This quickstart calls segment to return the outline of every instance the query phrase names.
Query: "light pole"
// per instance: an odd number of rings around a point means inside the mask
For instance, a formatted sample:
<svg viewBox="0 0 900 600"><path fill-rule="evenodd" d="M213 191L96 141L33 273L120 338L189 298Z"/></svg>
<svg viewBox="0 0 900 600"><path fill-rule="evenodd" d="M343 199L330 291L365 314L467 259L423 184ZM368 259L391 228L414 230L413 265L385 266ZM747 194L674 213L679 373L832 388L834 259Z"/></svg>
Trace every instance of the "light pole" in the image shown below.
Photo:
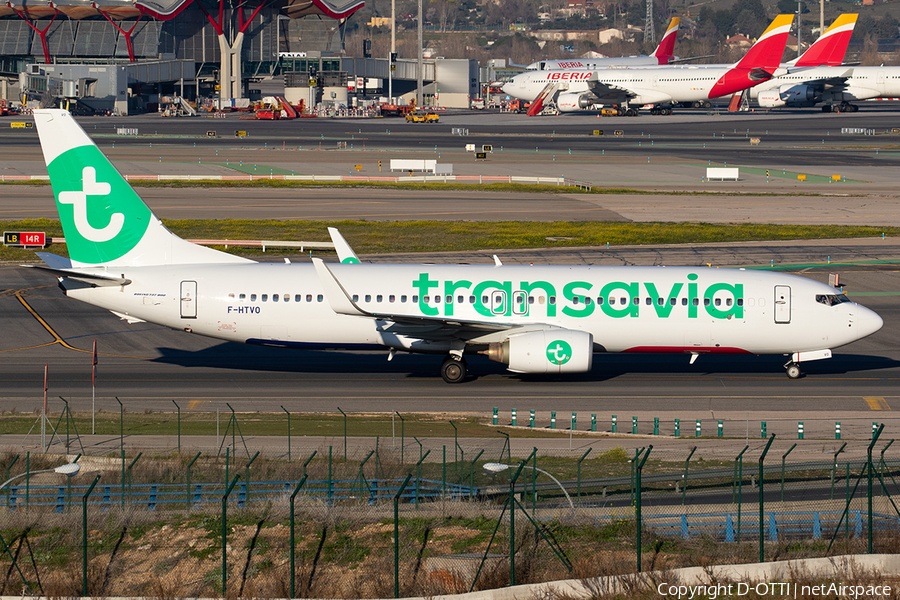
<svg viewBox="0 0 900 600"><path fill-rule="evenodd" d="M558 480L550 473L542 469L526 465L522 468L524 468L543 473L552 479L562 491L566 498L574 515L575 513L575 509L574 504L566 490ZM500 473L512 467L511 465L500 463L487 463L482 466L485 470L491 473Z"/></svg>
<svg viewBox="0 0 900 600"><path fill-rule="evenodd" d="M33 471L27 471L15 476L0 484L0 492L13 481L22 477L43 473L53 472L71 477L75 476L80 471L80 466L76 463L70 463L51 469L45 469ZM4 540L0 536L0 541L5 551L10 557L15 567L26 586L30 589L23 575L19 569L15 559L9 549Z"/></svg>

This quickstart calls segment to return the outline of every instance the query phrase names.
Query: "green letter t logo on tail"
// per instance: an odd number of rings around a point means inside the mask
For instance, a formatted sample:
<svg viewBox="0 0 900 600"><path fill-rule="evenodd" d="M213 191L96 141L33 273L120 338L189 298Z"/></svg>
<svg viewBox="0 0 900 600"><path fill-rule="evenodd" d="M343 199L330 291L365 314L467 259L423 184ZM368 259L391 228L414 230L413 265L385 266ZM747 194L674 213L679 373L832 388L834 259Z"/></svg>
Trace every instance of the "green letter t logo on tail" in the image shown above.
<svg viewBox="0 0 900 600"><path fill-rule="evenodd" d="M71 260L92 265L106 263L120 258L134 248L143 236L151 220L151 213L149 209L96 147L91 145L72 148L56 157L47 168L56 197L57 206Z"/></svg>

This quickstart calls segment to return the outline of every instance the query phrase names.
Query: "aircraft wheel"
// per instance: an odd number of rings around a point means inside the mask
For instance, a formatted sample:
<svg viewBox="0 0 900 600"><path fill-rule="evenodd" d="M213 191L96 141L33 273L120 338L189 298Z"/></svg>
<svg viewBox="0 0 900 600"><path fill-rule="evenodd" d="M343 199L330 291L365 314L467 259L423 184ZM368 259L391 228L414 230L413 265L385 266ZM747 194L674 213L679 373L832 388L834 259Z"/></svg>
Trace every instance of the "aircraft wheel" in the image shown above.
<svg viewBox="0 0 900 600"><path fill-rule="evenodd" d="M659 109L655 107L651 109L650 112L652 116L655 116L660 114L660 109Z"/></svg>
<svg viewBox="0 0 900 600"><path fill-rule="evenodd" d="M789 379L797 379L801 377L802 373L800 367L797 363L791 363L786 366L786 373Z"/></svg>
<svg viewBox="0 0 900 600"><path fill-rule="evenodd" d="M617 108L617 116L625 116L626 112L625 110L621 108Z"/></svg>
<svg viewBox="0 0 900 600"><path fill-rule="evenodd" d="M703 104L703 108L711 108L711 102L707 101L704 101Z"/></svg>
<svg viewBox="0 0 900 600"><path fill-rule="evenodd" d="M668 116L672 115L672 108L668 107L666 107L662 109L662 114L666 116Z"/></svg>
<svg viewBox="0 0 900 600"><path fill-rule="evenodd" d="M441 367L441 376L446 383L459 383L463 381L466 375L466 365L465 360L451 355L444 360Z"/></svg>
<svg viewBox="0 0 900 600"><path fill-rule="evenodd" d="M859 109L860 108L856 105L850 105L851 111L853 112L857 112Z"/></svg>

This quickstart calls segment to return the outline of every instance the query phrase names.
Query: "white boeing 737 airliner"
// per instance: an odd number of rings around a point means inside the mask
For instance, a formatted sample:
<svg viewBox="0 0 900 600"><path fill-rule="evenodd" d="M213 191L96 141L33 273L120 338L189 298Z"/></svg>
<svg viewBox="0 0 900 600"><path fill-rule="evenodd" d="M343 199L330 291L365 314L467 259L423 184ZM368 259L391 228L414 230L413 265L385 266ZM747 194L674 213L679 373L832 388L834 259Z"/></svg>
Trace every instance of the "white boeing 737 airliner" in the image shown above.
<svg viewBox="0 0 900 600"><path fill-rule="evenodd" d="M832 349L879 331L883 319L824 284L785 274L749 270L667 267L527 266L471 265L360 264L345 241L338 245L349 264L328 264L317 258L310 264L260 263L189 243L170 232L148 208L67 111L47 109L33 112L70 255L69 259L41 252L40 256L68 296L109 310L130 322L148 322L224 340L272 346L320 348L371 348L447 355L440 372L447 382L461 382L467 373L463 354L482 353L519 373L577 373L590 371L595 352L673 352L691 355L691 362L702 353L790 354L786 369L791 378L800 376L799 362L830 358Z"/></svg>

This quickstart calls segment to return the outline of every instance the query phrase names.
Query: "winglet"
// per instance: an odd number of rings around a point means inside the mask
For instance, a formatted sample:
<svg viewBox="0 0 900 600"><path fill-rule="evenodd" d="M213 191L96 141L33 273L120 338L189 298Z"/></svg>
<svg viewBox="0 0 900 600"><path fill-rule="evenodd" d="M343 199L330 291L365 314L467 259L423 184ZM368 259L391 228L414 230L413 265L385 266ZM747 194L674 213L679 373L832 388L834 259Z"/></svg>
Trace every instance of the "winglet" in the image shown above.
<svg viewBox="0 0 900 600"><path fill-rule="evenodd" d="M328 231L330 235L339 259L341 263L348 264L350 263L357 264L361 262L348 243L337 228L328 227Z"/></svg>
<svg viewBox="0 0 900 600"><path fill-rule="evenodd" d="M787 64L798 67L829 66L838 66L842 64L858 18L858 14L841 14L825 31L800 57Z"/></svg>
<svg viewBox="0 0 900 600"><path fill-rule="evenodd" d="M651 55L657 58L660 65L668 64L674 53L674 47L679 27L680 21L680 17L672 17L668 27L658 46Z"/></svg>
<svg viewBox="0 0 900 600"><path fill-rule="evenodd" d="M352 301L351 297L336 278L321 258L313 258L312 261L321 284L326 298L333 311L337 314L356 316L372 316L371 314L361 309Z"/></svg>

